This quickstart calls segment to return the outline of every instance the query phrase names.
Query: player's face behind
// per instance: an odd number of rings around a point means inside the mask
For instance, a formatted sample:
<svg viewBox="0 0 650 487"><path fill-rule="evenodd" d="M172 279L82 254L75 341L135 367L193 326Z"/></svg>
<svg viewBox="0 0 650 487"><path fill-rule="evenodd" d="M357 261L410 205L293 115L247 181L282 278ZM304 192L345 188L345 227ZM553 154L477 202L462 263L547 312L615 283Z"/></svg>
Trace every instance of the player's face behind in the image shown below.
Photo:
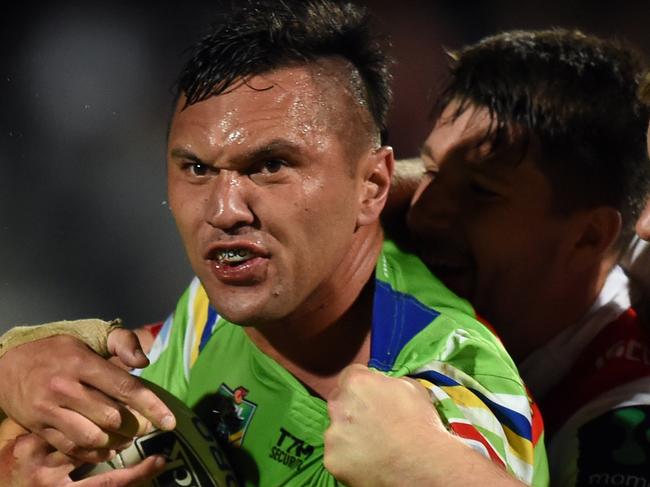
<svg viewBox="0 0 650 487"><path fill-rule="evenodd" d="M281 68L237 84L225 93L176 111L172 121L168 152L168 187L170 204L192 266L202 282L212 303L220 314L237 324L256 325L306 314L327 301L329 295L340 292L342 281L360 249L364 228L375 226L389 181L392 159L390 149L376 147L376 140L358 127L367 126L370 115L349 92L342 61L329 59L305 65Z"/></svg>
<svg viewBox="0 0 650 487"><path fill-rule="evenodd" d="M422 155L427 175L416 192L408 216L408 224L423 259L435 275L456 293L470 300L479 312L497 326L504 323L511 326L526 316L552 304L554 293L563 288L563 277L565 269L565 247L573 220L555 214L551 211L553 194L550 183L534 163L535 145L533 140L525 151L520 143L491 152L491 143L484 138L490 123L487 110L470 107L459 117L452 121L450 115L456 106L453 101L444 111L425 143Z"/></svg>

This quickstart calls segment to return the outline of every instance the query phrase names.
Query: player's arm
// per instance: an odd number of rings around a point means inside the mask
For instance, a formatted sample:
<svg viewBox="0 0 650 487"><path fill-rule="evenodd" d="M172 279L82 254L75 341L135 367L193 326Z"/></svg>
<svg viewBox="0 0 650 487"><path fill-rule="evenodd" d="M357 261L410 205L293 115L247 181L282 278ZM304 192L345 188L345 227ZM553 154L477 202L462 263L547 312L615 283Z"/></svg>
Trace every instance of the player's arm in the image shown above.
<svg viewBox="0 0 650 487"><path fill-rule="evenodd" d="M78 328L75 332L56 330L56 334L31 341L17 340L12 331L2 336L3 354L0 358L0 408L22 426L33 432L64 453L93 463L104 460L111 449L126 446L138 432L151 426L149 422L162 429L174 428L174 417L165 404L122 367L112 364L85 344L104 347L104 355L116 357L128 368L145 366L148 362L134 333L126 329L105 327L104 336L94 336L81 342L78 331L87 331L87 324L81 321L66 324Z"/></svg>
<svg viewBox="0 0 650 487"><path fill-rule="evenodd" d="M418 157L411 159L402 159L395 161L395 167L386 205L381 215L382 225L393 239L406 235L406 231L405 218L413 196L421 181L424 174L422 162Z"/></svg>
<svg viewBox="0 0 650 487"><path fill-rule="evenodd" d="M525 485L485 458L444 427L434 406L429 391L414 380L393 378L359 365L352 365L343 371L337 388L328 403L331 424L325 434L325 467L338 479L351 487L368 486L416 485L441 486L486 486L519 487Z"/></svg>

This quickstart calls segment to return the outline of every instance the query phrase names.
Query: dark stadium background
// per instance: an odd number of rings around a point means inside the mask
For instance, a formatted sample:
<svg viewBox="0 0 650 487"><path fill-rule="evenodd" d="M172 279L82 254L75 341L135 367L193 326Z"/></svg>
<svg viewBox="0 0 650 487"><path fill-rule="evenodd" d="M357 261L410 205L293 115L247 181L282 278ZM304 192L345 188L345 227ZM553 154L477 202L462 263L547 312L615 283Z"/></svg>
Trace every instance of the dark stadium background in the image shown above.
<svg viewBox="0 0 650 487"><path fill-rule="evenodd" d="M165 131L171 107L170 88L182 61L183 49L201 34L207 20L213 18L220 2L196 1L179 2L77 2L65 1L12 3L4 6L0 24L0 332L12 325L91 316L124 318L130 326L164 318L192 276L165 201ZM392 40L396 66L395 102L390 121L390 141L399 157L414 156L430 127L427 121L431 90L439 85L444 68L444 46L452 49L504 29L559 26L579 28L590 33L626 38L650 56L650 2L602 2L591 0L502 1L367 0Z"/></svg>

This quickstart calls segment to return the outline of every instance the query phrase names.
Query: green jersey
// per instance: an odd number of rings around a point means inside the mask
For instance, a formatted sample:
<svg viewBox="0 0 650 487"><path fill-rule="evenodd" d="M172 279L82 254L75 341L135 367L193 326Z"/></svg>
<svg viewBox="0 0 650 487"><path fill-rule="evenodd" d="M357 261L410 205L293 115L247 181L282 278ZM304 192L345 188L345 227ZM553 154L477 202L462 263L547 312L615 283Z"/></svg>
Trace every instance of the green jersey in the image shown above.
<svg viewBox="0 0 650 487"><path fill-rule="evenodd" d="M386 241L376 267L369 366L392 376L409 376L417 378L431 390L442 418L449 428L474 448L528 484L547 485L548 479L541 421L528 396L515 366L494 334L476 319L472 307L441 284L416 257L402 252L392 242ZM323 434L329 423L326 401L314 395L288 371L256 347L241 327L226 321L212 308L198 280L194 280L159 333L150 354L151 365L141 374L178 396L197 412L220 439L230 444L230 460L242 483L246 485L334 486L339 484L323 466Z"/></svg>

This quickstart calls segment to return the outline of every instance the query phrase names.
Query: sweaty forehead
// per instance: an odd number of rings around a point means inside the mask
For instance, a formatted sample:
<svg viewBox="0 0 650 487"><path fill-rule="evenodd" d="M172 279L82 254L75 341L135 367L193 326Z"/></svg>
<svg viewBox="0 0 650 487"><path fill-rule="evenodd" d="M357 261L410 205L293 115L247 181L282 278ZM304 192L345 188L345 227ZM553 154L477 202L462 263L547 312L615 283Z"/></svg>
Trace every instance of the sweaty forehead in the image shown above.
<svg viewBox="0 0 650 487"><path fill-rule="evenodd" d="M348 133L349 125L355 122L364 108L354 90L356 85L344 61L326 58L312 63L281 68L239 81L224 93L184 108L185 98L180 98L172 123L172 132L175 126L191 124L196 129L210 132L210 137L222 137L226 139L241 138L252 131L272 131L302 138L319 137L325 132Z"/></svg>

